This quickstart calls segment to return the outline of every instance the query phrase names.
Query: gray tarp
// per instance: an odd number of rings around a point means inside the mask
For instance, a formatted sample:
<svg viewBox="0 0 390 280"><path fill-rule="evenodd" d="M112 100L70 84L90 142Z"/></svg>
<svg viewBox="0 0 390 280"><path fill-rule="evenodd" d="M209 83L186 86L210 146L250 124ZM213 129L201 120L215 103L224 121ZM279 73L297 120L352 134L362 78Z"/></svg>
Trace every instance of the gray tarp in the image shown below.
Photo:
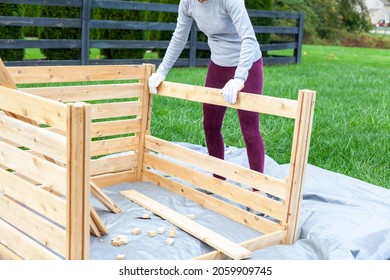
<svg viewBox="0 0 390 280"><path fill-rule="evenodd" d="M280 260L294 259L299 260L315 259L328 260L348 260L352 259L371 260L381 260L390 259L390 190L377 186L340 174L319 168L309 164L307 168L299 224L299 239L295 244L271 246L254 252L251 259ZM120 195L118 191L134 189L182 214L196 214L196 221L237 243L258 236L259 233L209 210L202 208L189 200L149 183L141 183L137 182L117 185L103 190L122 208L123 213L115 214L111 213L97 201L93 198L93 204L109 230L109 234L99 238L91 237L91 259L115 259L118 254L123 254L128 259L140 260L177 259L189 259L214 250L207 245L176 227L177 234L173 246L165 245L168 229L172 227L170 223L153 214L150 220L139 219L147 210ZM281 179L285 178L289 168L288 164L280 165L267 156L265 173ZM226 148L226 160L242 165L247 167L246 149ZM111 238L120 235L129 237L129 243L123 246L115 247L111 245ZM161 226L165 226L166 232L155 237L149 237L147 231L156 229ZM205 152L204 147L182 143L180 144L192 149ZM143 232L139 235L131 235L130 230L135 227L140 227Z"/></svg>

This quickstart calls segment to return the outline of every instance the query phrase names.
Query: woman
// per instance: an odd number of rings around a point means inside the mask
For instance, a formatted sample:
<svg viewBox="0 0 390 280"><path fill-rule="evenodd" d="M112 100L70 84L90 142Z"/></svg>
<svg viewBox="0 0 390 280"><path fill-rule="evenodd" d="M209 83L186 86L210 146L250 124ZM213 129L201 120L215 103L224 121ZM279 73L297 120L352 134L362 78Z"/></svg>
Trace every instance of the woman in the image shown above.
<svg viewBox="0 0 390 280"><path fill-rule="evenodd" d="M262 54L243 0L181 0L179 5L177 25L163 60L158 69L149 79L149 86L151 93L157 93L157 87L164 80L170 69L174 64L182 51L187 41L192 24L194 20L201 31L207 35L211 54L211 62L209 63L205 86L220 89L226 102L232 104L236 103L237 93L241 91L257 94L262 94L263 82L263 65ZM259 127L260 120L259 113L238 110L239 119L241 130L246 146L250 169L260 172L264 172L264 146ZM227 107L208 104L203 104L203 123L207 147L209 154L220 159L224 159L224 142L222 134L222 124Z"/></svg>

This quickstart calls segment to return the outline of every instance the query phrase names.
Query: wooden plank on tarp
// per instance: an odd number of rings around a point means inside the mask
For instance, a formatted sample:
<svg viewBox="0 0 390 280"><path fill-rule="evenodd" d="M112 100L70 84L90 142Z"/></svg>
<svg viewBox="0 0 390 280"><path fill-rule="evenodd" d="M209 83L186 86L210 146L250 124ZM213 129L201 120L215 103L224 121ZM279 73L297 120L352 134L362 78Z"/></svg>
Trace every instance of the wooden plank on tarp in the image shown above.
<svg viewBox="0 0 390 280"><path fill-rule="evenodd" d="M163 218L202 241L233 259L244 259L249 258L252 254L252 252L246 249L226 238L211 230L206 227L171 209L146 196L145 196L134 190L121 191L121 194L125 197Z"/></svg>

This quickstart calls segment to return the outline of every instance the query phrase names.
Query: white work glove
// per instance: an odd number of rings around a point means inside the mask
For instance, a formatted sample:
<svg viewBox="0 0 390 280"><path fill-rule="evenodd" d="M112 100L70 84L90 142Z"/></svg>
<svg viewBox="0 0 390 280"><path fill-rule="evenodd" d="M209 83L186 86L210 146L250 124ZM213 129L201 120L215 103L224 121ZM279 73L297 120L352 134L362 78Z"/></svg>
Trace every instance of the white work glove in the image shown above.
<svg viewBox="0 0 390 280"><path fill-rule="evenodd" d="M235 78L230 80L229 80L222 89L221 92L223 94L225 101L231 104L237 103L236 102L238 93L244 86L245 81L239 78Z"/></svg>
<svg viewBox="0 0 390 280"><path fill-rule="evenodd" d="M155 94L157 94L157 87L164 81L166 77L162 74L155 72L157 73L154 73L150 76L148 81L150 93Z"/></svg>

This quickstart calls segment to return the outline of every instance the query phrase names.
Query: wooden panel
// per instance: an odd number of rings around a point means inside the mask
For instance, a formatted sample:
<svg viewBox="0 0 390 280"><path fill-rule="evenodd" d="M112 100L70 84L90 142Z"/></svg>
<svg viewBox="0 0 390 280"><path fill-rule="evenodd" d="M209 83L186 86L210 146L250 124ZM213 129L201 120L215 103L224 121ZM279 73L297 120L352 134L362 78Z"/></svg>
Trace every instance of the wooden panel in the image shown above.
<svg viewBox="0 0 390 280"><path fill-rule="evenodd" d="M41 83L66 82L89 81L118 80L139 79L144 76L144 66L140 65L115 65L97 66L93 65L83 66L43 66L35 67L37 66L29 67L7 67L7 69L16 84Z"/></svg>
<svg viewBox="0 0 390 280"><path fill-rule="evenodd" d="M164 140L151 136L146 136L146 148L164 155L203 169L215 174L217 174L248 186L251 186L255 188L278 197L285 200L287 196L287 186L286 182L280 180L270 176L248 169L244 167L227 162L192 150Z"/></svg>
<svg viewBox="0 0 390 280"><path fill-rule="evenodd" d="M13 227L6 223L0 219L0 243L2 243L7 247L11 248L15 252L14 256L16 260L19 255L22 259L29 260L41 260L45 259L50 260L60 260L61 258L56 255L36 242ZM11 257L12 252L8 252L8 257Z"/></svg>
<svg viewBox="0 0 390 280"><path fill-rule="evenodd" d="M144 165L152 168L178 179L183 180L195 186L209 191L239 204L268 215L279 220L283 219L284 209L284 204L274 200L237 186L225 181L215 178L209 174L208 175L194 170L194 169L185 167L179 163L175 163L152 154L145 154L144 161Z"/></svg>
<svg viewBox="0 0 390 280"><path fill-rule="evenodd" d="M62 130L66 129L67 116L66 105L58 102L36 96L16 90L0 87L0 109L25 117L34 121L58 128Z"/></svg>
<svg viewBox="0 0 390 280"><path fill-rule="evenodd" d="M158 89L158 95L167 96L205 103L225 106L235 108L251 111L291 118L295 118L297 109L297 101L289 99L279 98L269 96L252 94L248 93L240 92L237 97L237 102L233 105L226 102L221 94L219 89L210 88L169 82L163 82Z"/></svg>
<svg viewBox="0 0 390 280"><path fill-rule="evenodd" d="M143 89L143 85L139 83L134 83L130 84L115 84L93 85L71 86L47 87L27 88L23 88L19 90L26 92L46 98L54 100L61 102L73 102L80 101L101 100L113 99L130 98L136 98L140 97Z"/></svg>
<svg viewBox="0 0 390 280"><path fill-rule="evenodd" d="M110 187L118 184L137 181L137 169L134 169L134 170L119 172L109 174L105 174L96 176L93 176L93 181L97 183L101 188Z"/></svg>
<svg viewBox="0 0 390 280"><path fill-rule="evenodd" d="M0 162L9 168L11 168L28 177L29 177L62 194L66 194L66 172L64 168L57 165L46 160L33 155L20 149L7 144L0 141Z"/></svg>
<svg viewBox="0 0 390 280"><path fill-rule="evenodd" d="M98 137L116 135L132 133L136 133L140 132L140 126L141 122L140 119L131 119L129 120L121 120L105 122L98 122L92 123L91 128L91 137Z"/></svg>
<svg viewBox="0 0 390 280"><path fill-rule="evenodd" d="M92 107L92 119L99 119L119 117L128 116L139 116L142 112L142 106L141 102L140 102L134 101L136 102L129 102L111 103L93 104Z"/></svg>
<svg viewBox="0 0 390 280"><path fill-rule="evenodd" d="M0 260L22 260L22 258L16 254L0 242ZM2 222L0 219L0 223ZM1 228L1 224L0 226Z"/></svg>
<svg viewBox="0 0 390 280"><path fill-rule="evenodd" d="M19 229L49 248L57 252L61 255L65 255L65 230L47 220L41 216L34 213L28 209L22 206L3 195L0 198L0 212L4 221L5 221Z"/></svg>
<svg viewBox="0 0 390 280"><path fill-rule="evenodd" d="M237 207L231 204L196 190L183 184L174 181L168 178L149 171L144 171L143 177L145 181L150 182L166 189L172 192L183 196L193 201L201 206L221 214L235 221L251 228L265 234L284 229L279 224L259 216L253 214L247 211Z"/></svg>
<svg viewBox="0 0 390 280"><path fill-rule="evenodd" d="M122 152L125 152L137 149L138 148L139 138L137 137L124 137L120 138L117 138L105 140L95 141L94 140L91 144L91 156L105 155Z"/></svg>
<svg viewBox="0 0 390 280"><path fill-rule="evenodd" d="M127 198L142 206L168 221L179 227L202 241L227 255L233 259L242 259L249 258L253 253L237 244L194 221L179 213L178 213L167 207L133 190L128 191L122 191L121 194Z"/></svg>
<svg viewBox="0 0 390 280"><path fill-rule="evenodd" d="M63 163L65 163L66 159L66 152L65 154L66 146L66 139L65 137L44 129L31 125L19 120L0 114L0 136L19 144L21 146L27 147L39 153L46 155Z"/></svg>
<svg viewBox="0 0 390 280"><path fill-rule="evenodd" d="M0 169L0 193L3 193L32 209L37 212L63 226L65 226L66 217L65 206L65 200L35 185L20 178L12 173L2 169Z"/></svg>
<svg viewBox="0 0 390 280"><path fill-rule="evenodd" d="M111 157L104 157L97 159L91 160L91 176L99 175L109 173L114 173L133 169L137 163L137 156L134 152L133 154L118 155L118 156L114 155Z"/></svg>

